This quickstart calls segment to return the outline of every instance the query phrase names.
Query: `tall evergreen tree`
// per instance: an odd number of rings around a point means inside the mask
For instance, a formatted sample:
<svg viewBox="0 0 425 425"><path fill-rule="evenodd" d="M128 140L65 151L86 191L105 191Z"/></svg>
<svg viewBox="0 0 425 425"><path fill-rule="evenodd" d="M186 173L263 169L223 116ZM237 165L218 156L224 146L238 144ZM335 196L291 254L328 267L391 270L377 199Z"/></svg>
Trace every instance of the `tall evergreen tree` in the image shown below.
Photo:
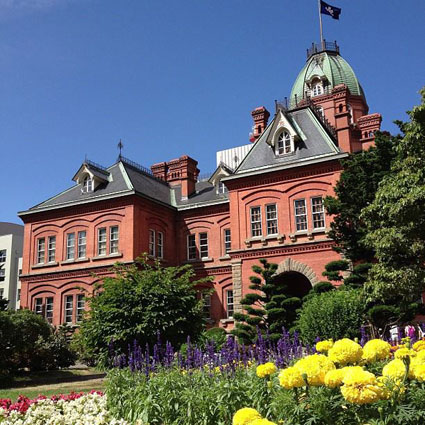
<svg viewBox="0 0 425 425"><path fill-rule="evenodd" d="M291 328L296 318L297 313L296 311L301 305L301 299L291 295L289 285L278 281L275 273L277 269L277 264L271 263L264 259L260 259L261 267L256 265L251 268L256 275L250 277L251 285L248 287L255 292L249 293L240 301L246 313L235 313L234 317L236 321L235 329L231 332L235 335L244 343L248 344L255 341L259 332L268 334L273 341L279 339L282 333L282 327Z"/></svg>

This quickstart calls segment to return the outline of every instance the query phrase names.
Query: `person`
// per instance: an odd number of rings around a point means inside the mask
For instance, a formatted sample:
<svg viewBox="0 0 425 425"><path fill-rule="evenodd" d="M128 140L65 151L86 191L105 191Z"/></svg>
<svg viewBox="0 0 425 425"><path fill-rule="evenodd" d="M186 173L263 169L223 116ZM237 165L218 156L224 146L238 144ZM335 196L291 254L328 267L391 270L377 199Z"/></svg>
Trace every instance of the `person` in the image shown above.
<svg viewBox="0 0 425 425"><path fill-rule="evenodd" d="M411 324L410 324L405 327L405 335L409 337L413 340L416 339L416 332L415 327Z"/></svg>

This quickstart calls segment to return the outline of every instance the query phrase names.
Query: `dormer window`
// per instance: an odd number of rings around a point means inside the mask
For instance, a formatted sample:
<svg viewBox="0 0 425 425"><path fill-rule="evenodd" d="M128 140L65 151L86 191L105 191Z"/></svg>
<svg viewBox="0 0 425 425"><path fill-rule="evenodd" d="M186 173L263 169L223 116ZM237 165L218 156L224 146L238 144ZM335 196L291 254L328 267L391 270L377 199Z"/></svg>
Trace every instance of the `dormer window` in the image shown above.
<svg viewBox="0 0 425 425"><path fill-rule="evenodd" d="M324 92L323 83L320 79L316 78L317 79L314 79L311 85L311 93L312 97L318 96L323 94Z"/></svg>
<svg viewBox="0 0 425 425"><path fill-rule="evenodd" d="M217 190L217 194L224 194L228 192L227 188L223 182L221 181L218 182Z"/></svg>
<svg viewBox="0 0 425 425"><path fill-rule="evenodd" d="M88 176L87 176L84 178L82 192L85 193L92 192L93 190L93 179Z"/></svg>
<svg viewBox="0 0 425 425"><path fill-rule="evenodd" d="M276 155L283 155L291 153L293 150L292 139L290 134L285 130L283 130L278 136L275 147Z"/></svg>

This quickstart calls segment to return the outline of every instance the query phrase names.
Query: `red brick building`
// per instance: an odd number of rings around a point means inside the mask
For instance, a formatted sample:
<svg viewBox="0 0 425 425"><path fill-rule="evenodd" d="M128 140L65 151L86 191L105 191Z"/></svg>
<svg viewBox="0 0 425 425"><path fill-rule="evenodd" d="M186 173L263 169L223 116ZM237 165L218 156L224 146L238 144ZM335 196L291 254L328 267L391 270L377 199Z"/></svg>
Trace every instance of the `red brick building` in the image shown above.
<svg viewBox="0 0 425 425"><path fill-rule="evenodd" d="M381 115L369 115L365 95L352 69L340 55L335 42L309 48L306 64L295 81L289 101L277 102L273 118L263 106L252 111L254 122L252 144L217 152L217 169L208 180L200 180L196 161L187 156L154 165L148 170L121 156L116 163L106 168L89 161L84 162L73 178L76 185L20 214L25 226L21 305L42 314L55 325L63 323L78 323L84 308L84 292L91 293L97 281L110 274L110 266L117 261L129 264L144 251L153 258L160 258L164 266L192 263L199 276L213 276L214 294L205 302L212 324L231 328L233 311L241 311L240 300L248 290L251 267L262 257L279 264L277 273L302 295L320 280L326 263L339 257L332 249L333 244L327 234L331 218L324 214L323 198L332 193L341 171L340 161L349 153L366 149L374 143L374 131L380 129Z"/></svg>

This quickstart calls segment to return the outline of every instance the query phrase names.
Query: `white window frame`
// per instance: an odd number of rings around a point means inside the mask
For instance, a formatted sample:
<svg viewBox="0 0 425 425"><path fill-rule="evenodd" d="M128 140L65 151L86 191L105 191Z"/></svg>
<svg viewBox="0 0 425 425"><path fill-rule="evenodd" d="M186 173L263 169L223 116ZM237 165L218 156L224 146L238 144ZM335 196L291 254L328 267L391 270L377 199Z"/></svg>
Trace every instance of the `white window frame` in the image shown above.
<svg viewBox="0 0 425 425"><path fill-rule="evenodd" d="M72 295L65 295L64 302L64 323L71 324L73 323L73 314L74 296Z"/></svg>
<svg viewBox="0 0 425 425"><path fill-rule="evenodd" d="M2 263L6 262L7 256L7 251L5 248L4 250L0 250L0 263Z"/></svg>
<svg viewBox="0 0 425 425"><path fill-rule="evenodd" d="M294 210L295 224L295 228L296 232L306 232L308 229L308 214L307 203L305 198L302 198L294 200ZM298 229L298 217L305 217L305 220L304 219L303 222L305 221L305 226L306 227L302 229ZM297 213L297 202L301 202L302 200L304 204L304 213Z"/></svg>
<svg viewBox="0 0 425 425"><path fill-rule="evenodd" d="M118 254L119 252L119 227L118 225L114 225L109 228L109 253L112 254Z"/></svg>
<svg viewBox="0 0 425 425"><path fill-rule="evenodd" d="M190 260L194 260L198 258L197 252L196 239L196 235L194 234L191 234L187 235L187 259Z"/></svg>
<svg viewBox="0 0 425 425"><path fill-rule="evenodd" d="M78 231L77 252L77 257L78 259L82 259L86 258L87 254L87 232L84 230L80 231Z"/></svg>
<svg viewBox="0 0 425 425"><path fill-rule="evenodd" d="M43 298L35 298L34 310L35 314L37 314L43 316Z"/></svg>
<svg viewBox="0 0 425 425"><path fill-rule="evenodd" d="M43 237L37 239L37 264L44 264L45 260L45 238Z"/></svg>
<svg viewBox="0 0 425 425"><path fill-rule="evenodd" d="M277 205L278 204L275 203L271 204L267 204L266 207L266 227L267 235L274 235L278 234L278 214ZM269 207L274 207L274 218L269 218ZM269 224L271 228L272 226L273 228L274 229L269 229ZM276 231L271 231L271 230L275 230Z"/></svg>
<svg viewBox="0 0 425 425"><path fill-rule="evenodd" d="M202 294L203 306L203 312L205 317L210 318L211 318L211 294Z"/></svg>
<svg viewBox="0 0 425 425"><path fill-rule="evenodd" d="M87 176L84 178L82 192L84 193L88 193L93 191L94 187L94 183L93 179L89 176Z"/></svg>
<svg viewBox="0 0 425 425"><path fill-rule="evenodd" d="M228 190L224 183L220 180L218 183L217 188L217 194L224 194L228 192Z"/></svg>
<svg viewBox="0 0 425 425"><path fill-rule="evenodd" d="M311 197L310 201L311 203L312 223L313 229L324 229L326 225L325 216L325 212L323 198L322 196L313 196L315 197ZM313 203L314 199L315 200L320 198L321 202L321 210L319 211L315 211L314 209L315 205ZM322 226L316 226L316 221L324 222ZM318 216L322 217L317 220L315 220Z"/></svg>
<svg viewBox="0 0 425 425"><path fill-rule="evenodd" d="M202 232L200 233L199 234L199 254L201 259L205 259L209 258L209 248L208 233L206 232Z"/></svg>
<svg viewBox="0 0 425 425"><path fill-rule="evenodd" d="M66 236L66 260L71 260L75 259L75 233L73 232L71 233L67 233Z"/></svg>
<svg viewBox="0 0 425 425"><path fill-rule="evenodd" d="M97 235L97 255L100 256L106 256L107 252L107 228L105 227L101 227L103 228L98 228Z"/></svg>
<svg viewBox="0 0 425 425"><path fill-rule="evenodd" d="M157 232L157 257L160 259L162 259L164 255L164 236L163 232Z"/></svg>
<svg viewBox="0 0 425 425"><path fill-rule="evenodd" d="M275 152L277 156L282 156L290 154L294 151L293 140L293 138L288 130L284 129L282 129L278 134L276 139L275 146Z"/></svg>
<svg viewBox="0 0 425 425"><path fill-rule="evenodd" d="M225 289L226 305L226 315L228 319L232 319L234 314L234 296L233 289L227 289L226 291ZM231 308L228 307L231 306Z"/></svg>
<svg viewBox="0 0 425 425"><path fill-rule="evenodd" d="M150 256L155 257L155 232L153 229L149 229L149 242L148 253Z"/></svg>
<svg viewBox="0 0 425 425"><path fill-rule="evenodd" d="M261 237L263 233L262 230L262 221L261 206L252 206L254 207L250 207L250 219L251 237ZM258 210L258 214L253 215L253 210ZM254 219L255 216L255 221Z"/></svg>
<svg viewBox="0 0 425 425"><path fill-rule="evenodd" d="M85 296L82 294L78 294L76 298L76 322L79 323L82 321L84 312L85 310Z"/></svg>
<svg viewBox="0 0 425 425"><path fill-rule="evenodd" d="M54 305L54 297L46 297L45 300L45 316L46 320L50 323L52 323L53 319Z"/></svg>
<svg viewBox="0 0 425 425"><path fill-rule="evenodd" d="M311 96L314 97L319 96L324 94L324 87L322 79L316 78L312 81L311 90Z"/></svg>
<svg viewBox="0 0 425 425"><path fill-rule="evenodd" d="M223 233L224 243L224 253L227 254L231 249L231 230L229 227L228 229L224 229Z"/></svg>
<svg viewBox="0 0 425 425"><path fill-rule="evenodd" d="M3 269L0 269L0 282L1 282L5 281L6 273L5 274L5 269L1 268Z"/></svg>
<svg viewBox="0 0 425 425"><path fill-rule="evenodd" d="M52 263L55 262L56 246L56 236L49 236L48 239L48 250L47 248L48 256L48 263Z"/></svg>

